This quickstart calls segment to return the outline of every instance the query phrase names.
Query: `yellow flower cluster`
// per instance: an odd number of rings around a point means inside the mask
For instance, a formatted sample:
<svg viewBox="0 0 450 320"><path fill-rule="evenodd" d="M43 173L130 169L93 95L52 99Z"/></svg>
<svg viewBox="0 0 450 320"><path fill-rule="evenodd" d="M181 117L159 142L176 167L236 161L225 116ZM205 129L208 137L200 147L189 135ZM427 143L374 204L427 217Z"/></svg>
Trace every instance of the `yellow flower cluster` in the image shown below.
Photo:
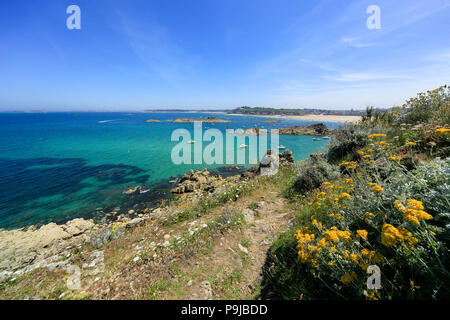
<svg viewBox="0 0 450 320"><path fill-rule="evenodd" d="M388 159L392 161L400 161L400 157L398 156L389 156Z"/></svg>
<svg viewBox="0 0 450 320"><path fill-rule="evenodd" d="M450 129L446 128L440 128L435 130L435 134L438 135L448 134L450 133Z"/></svg>
<svg viewBox="0 0 450 320"><path fill-rule="evenodd" d="M414 142L407 142L406 141L405 146L416 146L416 143Z"/></svg>
<svg viewBox="0 0 450 320"><path fill-rule="evenodd" d="M113 233L117 232L117 228L122 227L126 225L126 223L122 222L117 224L114 224L111 230Z"/></svg>
<svg viewBox="0 0 450 320"><path fill-rule="evenodd" d="M357 165L358 164L354 161L344 161L340 163L340 166L345 166L347 170L348 169L356 169Z"/></svg>
<svg viewBox="0 0 450 320"><path fill-rule="evenodd" d="M331 213L327 216L332 217L333 217L340 221L343 221L344 219L342 215L340 214Z"/></svg>
<svg viewBox="0 0 450 320"><path fill-rule="evenodd" d="M339 196L339 200L345 199L348 198L346 199L351 199L351 198L350 194L349 194L345 192L341 193Z"/></svg>
<svg viewBox="0 0 450 320"><path fill-rule="evenodd" d="M405 239L403 235L398 229L393 226L389 224L384 224L382 228L381 241L382 244L386 246L392 246L398 244L401 240Z"/></svg>
<svg viewBox="0 0 450 320"><path fill-rule="evenodd" d="M383 191L384 190L380 185L373 183L368 183L368 185L372 187L372 191L375 193L378 193Z"/></svg>
<svg viewBox="0 0 450 320"><path fill-rule="evenodd" d="M387 135L385 134L372 134L367 137L370 139L371 139L379 137L384 137Z"/></svg>
<svg viewBox="0 0 450 320"><path fill-rule="evenodd" d="M399 200L394 201L394 207L398 210L403 213L403 219L414 224L419 225L419 220L429 220L433 218L431 215L424 211L424 207L422 202L414 199L408 199L406 202L406 206Z"/></svg>
<svg viewBox="0 0 450 320"><path fill-rule="evenodd" d="M336 227L332 227L331 229L324 232L325 238L330 241L334 242L345 241L350 241L351 239L351 233L348 231L342 231L337 229Z"/></svg>
<svg viewBox="0 0 450 320"><path fill-rule="evenodd" d="M368 233L367 231L363 229L364 230L358 230L356 231L357 235L357 237L361 238L362 239L367 240Z"/></svg>

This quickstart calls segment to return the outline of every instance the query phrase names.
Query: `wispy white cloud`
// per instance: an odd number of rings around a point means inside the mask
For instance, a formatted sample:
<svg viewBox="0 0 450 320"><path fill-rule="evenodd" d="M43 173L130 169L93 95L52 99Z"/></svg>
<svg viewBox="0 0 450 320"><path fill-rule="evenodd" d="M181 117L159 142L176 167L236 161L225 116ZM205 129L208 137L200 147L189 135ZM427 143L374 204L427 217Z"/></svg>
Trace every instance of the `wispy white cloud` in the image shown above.
<svg viewBox="0 0 450 320"><path fill-rule="evenodd" d="M412 77L406 75L394 74L375 72L340 72L335 75L326 75L322 78L326 79L343 82L356 82L377 81L381 80L404 79L412 79Z"/></svg>
<svg viewBox="0 0 450 320"><path fill-rule="evenodd" d="M366 43L360 42L358 38L352 37L344 37L341 39L341 43L349 46L350 47L360 48L371 47L375 46L378 44L372 43Z"/></svg>
<svg viewBox="0 0 450 320"><path fill-rule="evenodd" d="M119 18L123 32L127 38L132 51L141 62L147 67L149 71L156 73L161 79L174 84L192 74L195 70L193 66L198 58L194 55L190 55L183 50L171 37L169 32L164 26L153 21L150 23L145 20L145 25L141 22L128 18L123 11L115 10L115 12Z"/></svg>

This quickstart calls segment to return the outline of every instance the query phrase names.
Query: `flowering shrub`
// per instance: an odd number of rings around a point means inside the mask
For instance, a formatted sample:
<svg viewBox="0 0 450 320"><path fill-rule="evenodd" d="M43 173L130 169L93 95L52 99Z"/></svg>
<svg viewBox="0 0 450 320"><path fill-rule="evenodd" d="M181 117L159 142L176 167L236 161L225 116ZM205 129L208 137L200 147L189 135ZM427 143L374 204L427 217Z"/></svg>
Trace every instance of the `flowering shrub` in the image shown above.
<svg viewBox="0 0 450 320"><path fill-rule="evenodd" d="M429 122L424 127L436 122L435 113L443 119L448 119L448 114L440 114L448 96L448 90L438 89L430 94L431 98L423 96L421 102L412 102L406 106L377 119L366 117L364 121L355 125L346 125L343 145L338 134L328 153L329 162L339 160L337 149L355 139L350 136L365 134L367 141L355 149L356 143L346 150L343 160L339 163L342 174L339 178L326 180L301 203L297 220L294 228L281 236L272 247L271 256L272 265L268 277L271 289L282 298L332 298L375 299L414 298L425 299L450 297L450 258L448 252L450 221L450 157L445 160L438 158L425 162L418 159L432 156L428 149L422 148L425 135L417 135L414 141L399 138L400 118L404 121L416 121L412 114L421 113L422 108L415 110L417 103L440 104L432 107L432 115L425 118ZM381 289L368 290L367 284L369 265L379 266L381 273ZM437 139L448 136L445 124L439 123L439 127L429 132ZM413 162L413 166L405 165L405 158ZM437 148L446 146L437 144Z"/></svg>

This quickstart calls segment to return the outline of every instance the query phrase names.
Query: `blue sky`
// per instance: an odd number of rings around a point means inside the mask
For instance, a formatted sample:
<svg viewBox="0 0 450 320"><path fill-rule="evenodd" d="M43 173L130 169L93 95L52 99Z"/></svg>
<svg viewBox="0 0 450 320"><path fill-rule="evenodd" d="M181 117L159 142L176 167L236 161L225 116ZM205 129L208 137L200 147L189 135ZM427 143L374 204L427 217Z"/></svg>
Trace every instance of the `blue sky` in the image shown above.
<svg viewBox="0 0 450 320"><path fill-rule="evenodd" d="M229 0L180 1L130 0L15 1L0 1L0 110L27 110L31 109L96 111L105 110L140 110L156 108L182 108L215 109L242 106L302 107L338 109L393 106L420 92L450 83L450 1L446 0L373 0L277 1ZM81 9L81 30L67 30L66 25L66 7L76 3ZM381 30L370 30L366 27L367 7L374 4L381 8Z"/></svg>

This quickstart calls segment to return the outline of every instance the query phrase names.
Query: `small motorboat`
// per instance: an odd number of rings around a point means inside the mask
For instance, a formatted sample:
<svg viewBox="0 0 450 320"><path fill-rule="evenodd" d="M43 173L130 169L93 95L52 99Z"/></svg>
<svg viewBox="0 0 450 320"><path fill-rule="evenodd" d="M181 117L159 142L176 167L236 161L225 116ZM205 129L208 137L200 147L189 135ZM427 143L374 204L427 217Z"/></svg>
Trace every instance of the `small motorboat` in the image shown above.
<svg viewBox="0 0 450 320"><path fill-rule="evenodd" d="M190 140L189 139L188 144L193 144L197 141L193 140Z"/></svg>
<svg viewBox="0 0 450 320"><path fill-rule="evenodd" d="M286 147L282 145L278 146L278 149L286 149Z"/></svg>
<svg viewBox="0 0 450 320"><path fill-rule="evenodd" d="M241 143L240 148L247 148L248 146L249 145L242 144Z"/></svg>
<svg viewBox="0 0 450 320"><path fill-rule="evenodd" d="M326 140L332 139L328 136L324 136L324 137L321 138L324 139L328 139Z"/></svg>
<svg viewBox="0 0 450 320"><path fill-rule="evenodd" d="M322 139L318 138L312 138L312 140L316 141L320 141Z"/></svg>

